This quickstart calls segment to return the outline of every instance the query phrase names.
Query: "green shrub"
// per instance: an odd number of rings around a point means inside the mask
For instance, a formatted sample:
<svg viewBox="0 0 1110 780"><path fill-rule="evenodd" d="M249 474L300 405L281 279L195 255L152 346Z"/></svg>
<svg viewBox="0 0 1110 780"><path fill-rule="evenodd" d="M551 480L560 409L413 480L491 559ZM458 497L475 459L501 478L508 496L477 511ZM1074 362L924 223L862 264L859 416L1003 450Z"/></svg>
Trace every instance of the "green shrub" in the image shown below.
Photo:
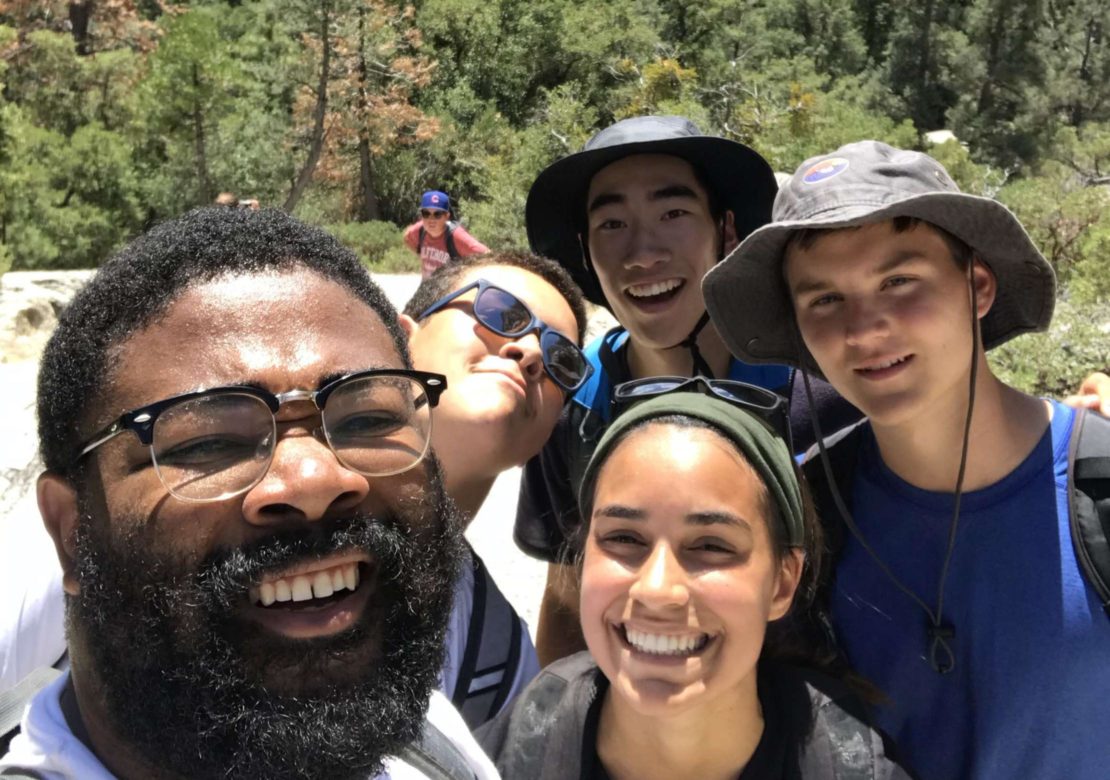
<svg viewBox="0 0 1110 780"><path fill-rule="evenodd" d="M997 376L1007 383L1033 394L1061 398L1075 391L1082 379L1095 370L1105 370L1110 364L1110 341L1106 329L1110 327L1110 308L1087 305L1079 307L1069 301L1058 299L1052 325L1047 333L1024 335L988 353L990 362Z"/></svg>
<svg viewBox="0 0 1110 780"><path fill-rule="evenodd" d="M403 229L390 222L377 221L325 225L324 229L336 237L345 245L354 251L364 265L373 272L384 273L419 273L420 267L419 258L402 241Z"/></svg>

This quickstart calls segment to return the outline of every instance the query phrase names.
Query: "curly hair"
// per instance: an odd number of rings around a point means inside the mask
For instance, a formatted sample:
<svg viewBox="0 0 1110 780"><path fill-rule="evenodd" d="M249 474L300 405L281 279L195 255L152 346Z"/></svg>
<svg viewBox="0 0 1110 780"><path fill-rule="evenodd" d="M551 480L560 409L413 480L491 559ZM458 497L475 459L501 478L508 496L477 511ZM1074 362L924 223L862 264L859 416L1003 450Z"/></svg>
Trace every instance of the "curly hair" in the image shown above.
<svg viewBox="0 0 1110 780"><path fill-rule="evenodd" d="M393 307L354 254L330 235L277 210L253 210L206 207L157 226L130 242L104 265L64 311L43 355L38 380L37 413L41 455L47 469L72 478L83 431L90 424L87 418L105 397L112 369L111 354L121 344L159 317L190 287L230 274L245 275L305 268L342 287L369 306L382 320L407 368L411 364L404 335Z"/></svg>

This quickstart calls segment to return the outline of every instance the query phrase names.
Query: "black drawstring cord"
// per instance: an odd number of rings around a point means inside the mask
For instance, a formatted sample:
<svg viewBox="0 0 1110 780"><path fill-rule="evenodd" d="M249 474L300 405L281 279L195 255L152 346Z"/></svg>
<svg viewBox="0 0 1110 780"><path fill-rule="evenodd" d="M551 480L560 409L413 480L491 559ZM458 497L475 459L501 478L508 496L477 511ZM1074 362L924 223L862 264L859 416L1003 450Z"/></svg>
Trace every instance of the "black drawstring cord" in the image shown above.
<svg viewBox="0 0 1110 780"><path fill-rule="evenodd" d="M915 593L898 578L865 539L846 506L835 479L816 412L808 372L801 371L810 411L810 419L822 462L822 466L835 504L845 524L863 548L893 584L922 608L928 617L929 661L931 668L939 674L949 674L956 666L955 652L950 642L955 636L955 626L943 622L943 607L945 586L955 545L969 445L970 430L974 405L979 343L977 325L976 294L972 275L973 260L968 272L973 347L967 412L964 429L960 463L954 497L954 506L945 555L938 583L937 607L935 612ZM800 335L795 326L795 337L799 347L798 354L804 354Z"/></svg>
<svg viewBox="0 0 1110 780"><path fill-rule="evenodd" d="M692 376L703 376L712 379L714 375L710 367L701 354L697 344L698 337L710 320L709 313L705 311L687 338L675 346L688 348L691 354L693 365Z"/></svg>

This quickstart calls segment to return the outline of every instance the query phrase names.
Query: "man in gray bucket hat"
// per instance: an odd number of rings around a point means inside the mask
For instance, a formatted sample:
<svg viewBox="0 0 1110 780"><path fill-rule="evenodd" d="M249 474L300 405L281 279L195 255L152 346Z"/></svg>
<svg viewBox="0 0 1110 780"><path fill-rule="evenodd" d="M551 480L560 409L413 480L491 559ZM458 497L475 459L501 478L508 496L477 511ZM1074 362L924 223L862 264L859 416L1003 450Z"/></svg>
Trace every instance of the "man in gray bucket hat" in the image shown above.
<svg viewBox="0 0 1110 780"><path fill-rule="evenodd" d="M909 765L924 778L1103 777L1110 760L1104 725L1110 717L1110 622L1101 607L1098 581L1078 542L1073 546L1069 445L1105 426L1102 418L1080 414L1061 403L1027 396L994 376L983 352L1021 333L1045 329L1052 315L1055 289L1053 272L1012 213L994 200L962 194L938 162L925 155L866 140L805 162L776 197L773 223L751 234L703 283L708 310L730 349L745 360L811 367L869 416L868 421L828 438L807 468L826 526L840 539L834 579L827 586L827 607L846 660L886 694L877 721L899 744Z"/></svg>
<svg viewBox="0 0 1110 780"><path fill-rule="evenodd" d="M609 421L612 388L624 381L662 375L700 375L739 380L789 394L793 374L786 366L751 365L733 358L708 318L700 288L701 277L744 237L768 221L777 183L769 165L752 149L727 139L704 135L690 120L678 116L645 116L622 120L598 132L580 152L558 160L540 173L530 190L526 208L528 235L533 249L565 266L592 301L609 309L621 325L585 347L594 372L570 400L547 446L525 468L514 536L522 550L551 564L537 640L541 661L551 661L583 648L577 616L577 588L573 560L581 521L576 500L578 482L596 443ZM827 424L859 417L823 383L817 396L837 413ZM795 441L804 444L809 425L802 400L797 405Z"/></svg>

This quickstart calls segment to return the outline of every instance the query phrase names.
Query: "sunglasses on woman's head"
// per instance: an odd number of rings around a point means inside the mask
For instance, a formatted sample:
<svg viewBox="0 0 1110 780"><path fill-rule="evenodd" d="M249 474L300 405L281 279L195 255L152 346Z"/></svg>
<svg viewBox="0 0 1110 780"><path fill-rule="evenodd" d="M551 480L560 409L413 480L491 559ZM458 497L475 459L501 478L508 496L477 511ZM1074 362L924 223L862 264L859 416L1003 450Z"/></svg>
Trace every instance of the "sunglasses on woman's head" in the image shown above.
<svg viewBox="0 0 1110 780"><path fill-rule="evenodd" d="M431 210L423 209L419 212L422 218L432 218L436 219L443 218L447 213L446 211L438 210Z"/></svg>
<svg viewBox="0 0 1110 780"><path fill-rule="evenodd" d="M471 290L478 288L472 306L472 315L480 324L500 336L511 338L517 338L534 331L538 332L543 364L546 372L558 387L570 393L581 387L593 372L593 368L575 341L543 322L517 297L483 279L479 279L438 300L417 316L418 321L435 313Z"/></svg>
<svg viewBox="0 0 1110 780"><path fill-rule="evenodd" d="M664 376L639 379L618 384L614 389L611 403L612 413L614 418L633 404L657 396L675 392L699 392L725 401L752 413L766 422L777 435L785 441L790 452L794 453L789 421L789 405L787 399L780 395L764 388L735 380L711 379L702 376L688 377Z"/></svg>

